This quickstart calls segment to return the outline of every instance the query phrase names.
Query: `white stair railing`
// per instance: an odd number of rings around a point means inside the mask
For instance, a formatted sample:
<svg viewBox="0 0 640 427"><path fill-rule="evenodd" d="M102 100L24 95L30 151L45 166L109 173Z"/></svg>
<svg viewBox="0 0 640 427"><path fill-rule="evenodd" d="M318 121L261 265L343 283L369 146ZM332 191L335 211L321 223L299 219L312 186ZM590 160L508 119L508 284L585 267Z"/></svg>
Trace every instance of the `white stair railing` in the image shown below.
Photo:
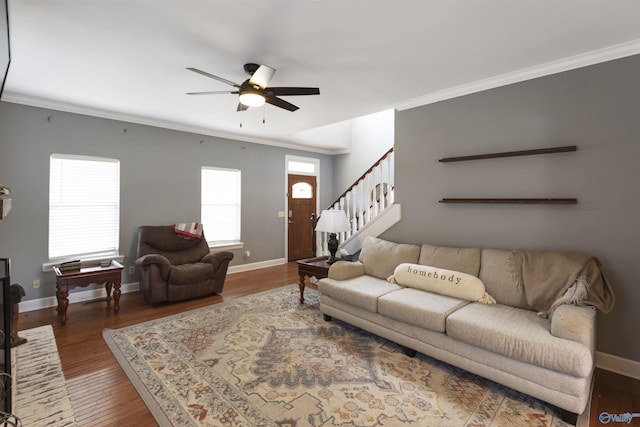
<svg viewBox="0 0 640 427"><path fill-rule="evenodd" d="M337 234L340 246L375 218L388 207L394 203L394 155L393 147L382 156L372 167L359 178L331 205L328 209L340 209L344 211L351 226L349 231ZM328 233L322 232L316 232L316 255L328 255L327 243Z"/></svg>

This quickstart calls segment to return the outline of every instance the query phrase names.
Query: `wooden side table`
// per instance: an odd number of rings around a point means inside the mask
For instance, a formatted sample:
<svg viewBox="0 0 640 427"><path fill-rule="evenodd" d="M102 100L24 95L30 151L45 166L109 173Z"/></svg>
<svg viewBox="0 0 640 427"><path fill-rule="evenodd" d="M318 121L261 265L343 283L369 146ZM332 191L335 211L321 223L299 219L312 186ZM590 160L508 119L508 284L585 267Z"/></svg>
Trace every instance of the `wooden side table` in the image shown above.
<svg viewBox="0 0 640 427"><path fill-rule="evenodd" d="M327 262L328 256L309 258L296 261L298 265L300 295L300 304L304 303L305 276L313 277L314 276L319 279L328 277L328 271L330 266Z"/></svg>
<svg viewBox="0 0 640 427"><path fill-rule="evenodd" d="M95 266L82 268L78 271L65 272L61 272L58 267L53 267L56 277L56 294L58 305L57 309L58 313L58 317L62 325L66 324L67 320L68 296L70 290L78 286L85 287L91 284L105 284L107 306L111 304L111 292L113 287L113 297L114 303L113 310L116 314L119 310L119 301L121 293L120 289L121 285L121 273L124 267L119 263L113 260L108 267Z"/></svg>

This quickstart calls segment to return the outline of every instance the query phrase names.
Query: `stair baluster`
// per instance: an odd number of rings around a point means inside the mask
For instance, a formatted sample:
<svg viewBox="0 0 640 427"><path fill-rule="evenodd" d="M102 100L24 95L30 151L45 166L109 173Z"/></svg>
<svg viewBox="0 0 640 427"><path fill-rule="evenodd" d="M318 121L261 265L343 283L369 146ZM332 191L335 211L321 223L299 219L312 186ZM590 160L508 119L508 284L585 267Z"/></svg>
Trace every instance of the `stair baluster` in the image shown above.
<svg viewBox="0 0 640 427"><path fill-rule="evenodd" d="M393 170L394 160L393 146L342 194L330 205L329 209L340 209L344 211L351 225L351 230L337 234L340 245L348 240L394 202ZM328 254L327 242L328 236L322 232L316 232L316 252L318 256Z"/></svg>

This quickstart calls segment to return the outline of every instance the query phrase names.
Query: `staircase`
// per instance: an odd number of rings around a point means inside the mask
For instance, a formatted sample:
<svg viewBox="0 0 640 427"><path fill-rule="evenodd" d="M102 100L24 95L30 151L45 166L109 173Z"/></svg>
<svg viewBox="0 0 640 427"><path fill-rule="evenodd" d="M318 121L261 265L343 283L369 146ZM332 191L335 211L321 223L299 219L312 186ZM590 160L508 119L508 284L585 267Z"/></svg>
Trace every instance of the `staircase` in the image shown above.
<svg viewBox="0 0 640 427"><path fill-rule="evenodd" d="M332 203L329 209L340 209L344 211L351 226L349 231L337 234L340 243L339 250L336 256L340 257L340 250L343 249L351 255L360 249L365 236L378 236L399 221L401 217L400 205L394 203L394 152L392 147L359 178L340 196ZM317 246L316 253L328 255L327 242L328 233L316 232L316 238Z"/></svg>

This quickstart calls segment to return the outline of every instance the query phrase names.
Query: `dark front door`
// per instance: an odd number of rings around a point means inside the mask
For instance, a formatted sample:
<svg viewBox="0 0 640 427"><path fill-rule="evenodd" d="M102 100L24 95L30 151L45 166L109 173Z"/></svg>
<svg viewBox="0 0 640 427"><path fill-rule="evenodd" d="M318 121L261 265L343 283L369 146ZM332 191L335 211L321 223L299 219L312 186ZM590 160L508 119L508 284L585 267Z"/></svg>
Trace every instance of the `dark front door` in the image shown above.
<svg viewBox="0 0 640 427"><path fill-rule="evenodd" d="M313 254L313 232L311 224L311 216L316 210L316 176L297 175L289 174L288 179L288 260L291 261L311 257Z"/></svg>

